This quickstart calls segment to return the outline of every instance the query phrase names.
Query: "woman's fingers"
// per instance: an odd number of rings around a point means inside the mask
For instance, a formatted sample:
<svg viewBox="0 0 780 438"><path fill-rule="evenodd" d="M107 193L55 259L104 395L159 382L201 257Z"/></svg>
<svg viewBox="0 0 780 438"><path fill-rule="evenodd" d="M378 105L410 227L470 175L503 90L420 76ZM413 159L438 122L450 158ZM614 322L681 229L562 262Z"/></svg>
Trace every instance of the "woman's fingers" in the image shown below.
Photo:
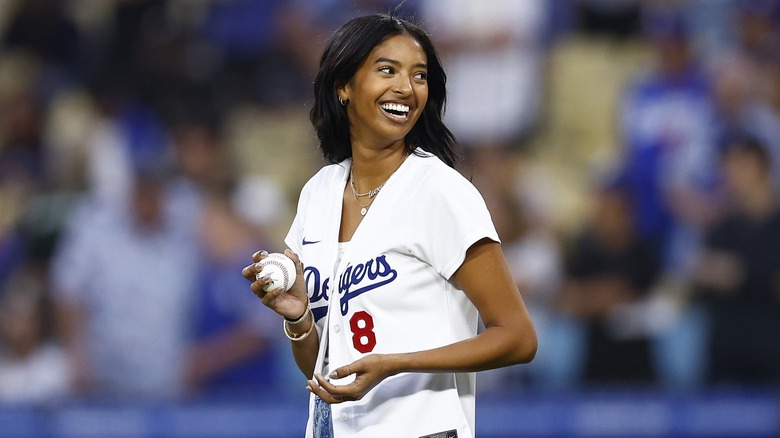
<svg viewBox="0 0 780 438"><path fill-rule="evenodd" d="M262 296L258 295L261 299L264 305L271 308L271 304L282 294L285 293L281 288L277 288L265 293L261 286L260 290L262 291ZM266 280L265 284L267 284L271 280Z"/></svg>
<svg viewBox="0 0 780 438"><path fill-rule="evenodd" d="M261 299L267 294L263 288L271 282L271 278L268 275L260 277L259 274L261 269L254 263L248 266L247 266L242 269L242 276L251 282L250 290Z"/></svg>
<svg viewBox="0 0 780 438"><path fill-rule="evenodd" d="M307 310L308 299L303 281L303 267L298 255L287 248L285 255L290 258L296 266L297 276L294 289L287 291L279 287L270 291L264 290L272 281L269 275L261 274L263 268L258 264L269 255L267 251L263 250L255 252L252 256L253 263L242 269L242 276L251 282L250 289L265 305L288 319L296 318Z"/></svg>
<svg viewBox="0 0 780 438"><path fill-rule="evenodd" d="M335 404L340 403L344 401L341 396L335 396L329 393L316 383L314 379L308 381L307 391L308 390L324 401L329 404Z"/></svg>
<svg viewBox="0 0 780 438"><path fill-rule="evenodd" d="M247 266L242 269L242 276L248 280L252 282L259 280L257 276L261 269L257 264L263 259L268 256L268 252L265 250L259 250L252 255L252 261L253 263Z"/></svg>
<svg viewBox="0 0 780 438"><path fill-rule="evenodd" d="M252 259L254 263L256 263L260 261L268 255L268 252L265 250L259 250L252 255Z"/></svg>
<svg viewBox="0 0 780 438"><path fill-rule="evenodd" d="M291 250L287 248L284 252L284 254L294 262L296 268L296 272L300 277L303 273L303 271L304 267L298 255Z"/></svg>
<svg viewBox="0 0 780 438"><path fill-rule="evenodd" d="M257 264L262 260L268 256L268 252L264 250L259 250L252 255L253 264L247 266L242 269L242 276L252 282L258 281L261 278L256 275L263 269ZM299 277L303 275L304 266L296 253L289 249L284 250L285 255L292 260L296 268L296 273Z"/></svg>
<svg viewBox="0 0 780 438"><path fill-rule="evenodd" d="M355 368L355 364L353 362L352 367L349 364L338 368L331 372L332 373L328 376L332 379L340 379L348 376L354 372L351 368Z"/></svg>
<svg viewBox="0 0 780 438"><path fill-rule="evenodd" d="M250 286L250 290L257 296L261 299L264 299L267 294L263 287L267 284L268 280L267 279L263 280L258 280L253 282Z"/></svg>
<svg viewBox="0 0 780 438"><path fill-rule="evenodd" d="M359 398L350 395L344 394L345 390L348 386L336 386L331 384L318 374L315 374L315 378L308 381L307 389L329 404L337 404L346 401L353 401Z"/></svg>
<svg viewBox="0 0 780 438"><path fill-rule="evenodd" d="M243 277L252 282L256 281L256 275L257 271L254 263L252 264L247 266L243 268L241 272Z"/></svg>
<svg viewBox="0 0 780 438"><path fill-rule="evenodd" d="M355 382L345 385L334 385L325 378L319 374L315 374L313 379L309 381L309 390L324 400L329 403L341 403L345 401L355 401L361 399L363 394L357 386Z"/></svg>

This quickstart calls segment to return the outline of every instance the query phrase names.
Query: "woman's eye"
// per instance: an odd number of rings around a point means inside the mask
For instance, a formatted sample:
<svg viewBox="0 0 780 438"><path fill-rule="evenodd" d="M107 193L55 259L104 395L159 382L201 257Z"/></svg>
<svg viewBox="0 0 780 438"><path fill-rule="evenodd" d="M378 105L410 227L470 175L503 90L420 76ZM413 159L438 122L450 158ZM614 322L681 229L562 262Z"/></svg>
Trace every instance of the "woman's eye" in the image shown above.
<svg viewBox="0 0 780 438"><path fill-rule="evenodd" d="M414 75L414 77L415 79L424 81L427 80L427 73L423 72L419 72Z"/></svg>
<svg viewBox="0 0 780 438"><path fill-rule="evenodd" d="M382 67L380 67L379 70L380 72L388 74L392 74L393 72L393 71L392 67L386 66Z"/></svg>

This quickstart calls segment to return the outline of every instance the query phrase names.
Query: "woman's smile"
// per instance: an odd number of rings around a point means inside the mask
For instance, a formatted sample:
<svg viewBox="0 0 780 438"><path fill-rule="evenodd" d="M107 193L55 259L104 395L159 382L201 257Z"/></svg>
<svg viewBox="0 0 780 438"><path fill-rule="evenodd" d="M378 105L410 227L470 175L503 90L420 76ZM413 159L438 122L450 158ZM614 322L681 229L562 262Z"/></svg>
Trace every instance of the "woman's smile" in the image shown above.
<svg viewBox="0 0 780 438"><path fill-rule="evenodd" d="M350 135L353 143L373 148L383 147L403 141L419 118L428 98L427 67L427 57L419 43L407 33L388 37L375 47L360 67L351 80L338 90L340 97L347 102L347 111L350 122Z"/></svg>
<svg viewBox="0 0 780 438"><path fill-rule="evenodd" d="M407 122L410 110L409 105L402 104L398 103L385 103L380 106L384 112L386 116L392 120L400 122Z"/></svg>

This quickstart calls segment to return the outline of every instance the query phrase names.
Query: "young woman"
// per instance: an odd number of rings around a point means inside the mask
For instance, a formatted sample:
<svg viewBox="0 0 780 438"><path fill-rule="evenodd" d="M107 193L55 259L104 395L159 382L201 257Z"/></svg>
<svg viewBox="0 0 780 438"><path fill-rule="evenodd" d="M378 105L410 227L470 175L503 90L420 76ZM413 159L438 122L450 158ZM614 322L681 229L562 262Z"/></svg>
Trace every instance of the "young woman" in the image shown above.
<svg viewBox="0 0 780 438"><path fill-rule="evenodd" d="M285 252L297 265L297 278L291 290L263 291L270 279L258 276L257 263L268 254L260 250L242 273L263 303L284 317L284 331L291 340L293 355L312 392L307 437L384 436L415 437L427 436L472 437L475 430L475 372L531 361L537 348L536 336L524 303L508 271L498 237L483 200L475 188L452 167L458 155L456 141L441 120L445 102L446 77L428 34L413 23L388 15L374 15L353 19L336 32L324 51L314 85L315 102L310 114L324 157L334 164L325 167L303 187L295 219L285 241L290 249ZM480 315L486 330L476 334Z"/></svg>

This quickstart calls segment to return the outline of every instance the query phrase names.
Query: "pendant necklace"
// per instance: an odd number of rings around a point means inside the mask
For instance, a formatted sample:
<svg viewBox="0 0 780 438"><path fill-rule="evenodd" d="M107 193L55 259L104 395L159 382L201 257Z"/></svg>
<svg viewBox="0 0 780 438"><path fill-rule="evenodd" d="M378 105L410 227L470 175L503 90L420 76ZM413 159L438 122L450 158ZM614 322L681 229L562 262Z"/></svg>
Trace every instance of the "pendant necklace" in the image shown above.
<svg viewBox="0 0 780 438"><path fill-rule="evenodd" d="M359 202L357 197L355 197L355 201L361 208L360 212L361 216L365 216L369 207L373 201L369 202L368 204L364 205Z"/></svg>
<svg viewBox="0 0 780 438"><path fill-rule="evenodd" d="M357 205L361 207L360 214L365 217L369 206L373 203L373 199L379 192L383 187L387 181L387 180L377 187L365 193L358 193L355 188L354 183L353 171L353 167L350 167L350 187ZM368 204L361 204L359 200L360 197L368 197L369 199Z"/></svg>
<svg viewBox="0 0 780 438"><path fill-rule="evenodd" d="M377 187L365 193L358 193L354 184L354 177L353 173L354 163L350 166L350 180L349 178L350 187L357 205L361 207L360 215L365 216L370 206L373 202L375 197L394 173L402 166L398 166L384 182ZM368 197L369 200L368 204L361 204L359 200L360 197ZM401 164L408 158L408 152L403 158Z"/></svg>

